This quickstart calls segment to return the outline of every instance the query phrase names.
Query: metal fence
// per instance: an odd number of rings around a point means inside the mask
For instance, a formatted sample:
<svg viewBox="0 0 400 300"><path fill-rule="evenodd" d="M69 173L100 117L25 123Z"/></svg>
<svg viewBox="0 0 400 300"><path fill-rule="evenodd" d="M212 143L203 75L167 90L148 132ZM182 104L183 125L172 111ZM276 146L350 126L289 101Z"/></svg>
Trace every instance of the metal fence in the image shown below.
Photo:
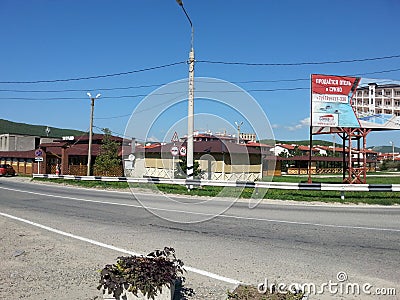
<svg viewBox="0 0 400 300"><path fill-rule="evenodd" d="M400 192L400 184L340 184L318 183L300 183L278 182L246 181L231 181L209 180L168 179L166 178L144 178L122 177L87 176L62 175L42 174L33 174L33 178L64 179L71 180L94 181L116 182L139 183L166 184L175 184L185 186L192 186L196 187L207 186L218 186L227 187L248 188L294 190L323 191L356 192Z"/></svg>

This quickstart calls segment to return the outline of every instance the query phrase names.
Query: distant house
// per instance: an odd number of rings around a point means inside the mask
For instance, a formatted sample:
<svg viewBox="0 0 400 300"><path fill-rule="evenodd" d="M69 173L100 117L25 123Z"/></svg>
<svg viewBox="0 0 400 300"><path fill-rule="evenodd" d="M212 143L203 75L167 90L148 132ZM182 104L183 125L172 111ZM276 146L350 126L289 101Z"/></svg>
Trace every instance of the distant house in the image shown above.
<svg viewBox="0 0 400 300"><path fill-rule="evenodd" d="M310 149L309 146L300 145L292 144L276 144L275 147L271 148L271 150L276 156L280 156L284 154L288 156L299 155L305 155L309 154ZM318 148L313 147L312 150L313 154L319 153L320 152Z"/></svg>

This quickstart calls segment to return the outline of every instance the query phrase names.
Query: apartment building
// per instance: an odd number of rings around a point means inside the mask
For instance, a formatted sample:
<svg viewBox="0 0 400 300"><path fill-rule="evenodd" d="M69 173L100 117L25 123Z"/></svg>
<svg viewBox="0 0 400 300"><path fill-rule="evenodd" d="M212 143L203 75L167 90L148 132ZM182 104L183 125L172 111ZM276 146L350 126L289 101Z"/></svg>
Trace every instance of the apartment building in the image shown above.
<svg viewBox="0 0 400 300"><path fill-rule="evenodd" d="M396 84L381 84L371 83L367 86L358 88L355 94L354 93L352 104L359 119L363 121L371 122L383 125L388 121L395 117L396 121L400 115L400 85Z"/></svg>

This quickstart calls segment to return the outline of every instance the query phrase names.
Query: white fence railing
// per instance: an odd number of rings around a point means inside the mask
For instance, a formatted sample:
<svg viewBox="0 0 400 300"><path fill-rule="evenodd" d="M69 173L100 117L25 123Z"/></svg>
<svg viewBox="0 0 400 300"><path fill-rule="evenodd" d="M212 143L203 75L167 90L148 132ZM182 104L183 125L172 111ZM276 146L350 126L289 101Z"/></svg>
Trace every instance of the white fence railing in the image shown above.
<svg viewBox="0 0 400 300"><path fill-rule="evenodd" d="M147 178L119 177L82 176L66 175L40 174L33 174L33 178L64 179L70 180L93 181L118 182L139 183L168 184L174 184L186 186L193 186L197 187L202 186L215 186L249 188L271 189L294 190L325 191L356 192L400 192L400 184L340 184L318 183L300 183L278 182L248 181L231 181L209 180L168 179L164 178L155 178L151 177Z"/></svg>

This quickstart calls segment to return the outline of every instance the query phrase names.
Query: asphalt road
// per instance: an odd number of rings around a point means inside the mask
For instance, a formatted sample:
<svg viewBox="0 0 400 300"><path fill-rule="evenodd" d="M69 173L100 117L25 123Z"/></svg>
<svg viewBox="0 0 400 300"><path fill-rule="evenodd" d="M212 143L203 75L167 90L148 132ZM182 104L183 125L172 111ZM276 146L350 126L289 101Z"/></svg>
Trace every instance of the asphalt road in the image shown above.
<svg viewBox="0 0 400 300"><path fill-rule="evenodd" d="M0 181L0 213L24 219L68 233L138 253L146 254L154 249L170 246L176 248L177 254L188 266L206 271L204 279L219 284L230 285L225 281L211 278L215 273L230 279L248 283L257 284L267 279L269 283L314 283L318 285L331 281L339 282L336 276L340 272L345 272L349 278L345 282L361 284L368 283L372 285L372 293L376 288L396 288L398 296L388 296L381 299L398 299L400 292L400 207L290 204L278 201L266 201L251 210L246 201L238 201L229 208L230 200L180 197L165 198L161 195L141 193L135 194L144 205L152 209L145 209L131 193L82 189L52 185L19 182L4 177ZM353 299L345 294L333 295L326 293L311 299ZM356 299L366 299L364 294Z"/></svg>

